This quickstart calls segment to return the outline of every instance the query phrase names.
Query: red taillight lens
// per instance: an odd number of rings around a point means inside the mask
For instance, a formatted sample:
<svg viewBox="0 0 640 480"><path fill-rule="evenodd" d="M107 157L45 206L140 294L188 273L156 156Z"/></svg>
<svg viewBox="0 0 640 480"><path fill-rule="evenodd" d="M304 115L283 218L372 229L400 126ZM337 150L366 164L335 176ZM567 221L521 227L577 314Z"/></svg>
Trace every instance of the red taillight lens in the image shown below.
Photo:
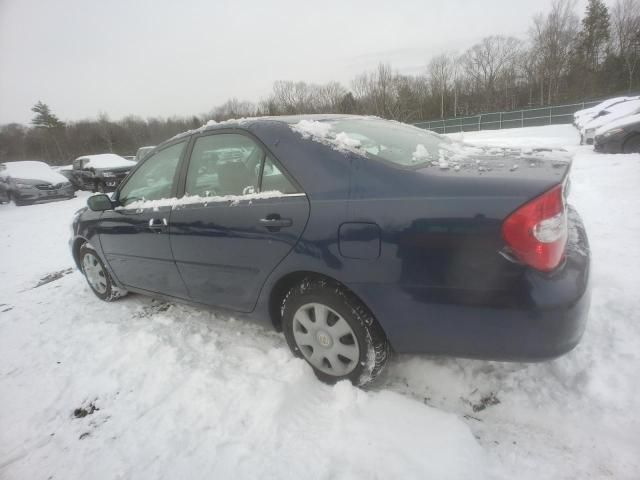
<svg viewBox="0 0 640 480"><path fill-rule="evenodd" d="M503 237L511 252L521 261L532 267L542 271L550 271L557 267L564 257L567 238L567 217L562 185L559 185L528 202L510 215L504 222L502 228Z"/></svg>

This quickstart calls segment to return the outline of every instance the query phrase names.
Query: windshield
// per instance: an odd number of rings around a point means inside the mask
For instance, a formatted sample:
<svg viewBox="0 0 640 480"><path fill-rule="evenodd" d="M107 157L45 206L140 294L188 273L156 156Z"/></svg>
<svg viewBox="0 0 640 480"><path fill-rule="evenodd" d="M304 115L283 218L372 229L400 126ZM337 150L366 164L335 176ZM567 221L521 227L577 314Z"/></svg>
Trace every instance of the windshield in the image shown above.
<svg viewBox="0 0 640 480"><path fill-rule="evenodd" d="M330 128L327 134L329 140L333 138L340 143L356 149L364 154L407 167L423 165L427 163L440 163L451 160L461 159L476 149L432 132L402 123L372 118L351 118L328 121Z"/></svg>

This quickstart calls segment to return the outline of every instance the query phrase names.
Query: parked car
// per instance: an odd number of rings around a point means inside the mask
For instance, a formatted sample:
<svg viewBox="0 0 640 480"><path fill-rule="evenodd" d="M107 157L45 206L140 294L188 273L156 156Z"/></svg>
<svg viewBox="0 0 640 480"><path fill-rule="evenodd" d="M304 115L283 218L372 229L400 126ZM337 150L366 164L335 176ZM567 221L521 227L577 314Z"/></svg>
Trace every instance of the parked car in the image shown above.
<svg viewBox="0 0 640 480"><path fill-rule="evenodd" d="M589 307L589 246L581 218L566 202L570 160L561 152L543 150L529 152L475 148L409 125L368 117L319 115L251 119L204 128L178 136L161 145L134 169L112 196L94 195L72 220L71 252L94 294L109 302L131 291L254 315L282 330L291 350L310 364L319 378L330 383L344 378L361 385L372 380L386 365L391 347L395 352L442 354L504 360L539 360L555 357L572 349L582 337Z"/></svg>
<svg viewBox="0 0 640 480"><path fill-rule="evenodd" d="M121 157L123 158L130 161L136 162L136 156L134 155L126 155Z"/></svg>
<svg viewBox="0 0 640 480"><path fill-rule="evenodd" d="M143 146L145 147L141 147L137 150L136 155L134 161L137 163L144 159L147 154L152 151L155 147L156 146Z"/></svg>
<svg viewBox="0 0 640 480"><path fill-rule="evenodd" d="M610 108L627 101L640 99L640 96L624 96L622 97L617 97L605 100L597 105L586 109L580 110L574 113L574 125L580 130L590 121L603 115Z"/></svg>
<svg viewBox="0 0 640 480"><path fill-rule="evenodd" d="M15 161L0 164L0 190L4 198L8 201L12 200L18 206L55 200L63 198L74 198L74 190L68 179L56 172L46 163L38 161Z"/></svg>
<svg viewBox="0 0 640 480"><path fill-rule="evenodd" d="M113 191L127 175L135 163L125 159L115 154L100 154L79 157L73 161L72 169L65 172L69 177L70 181L79 189L101 192Z"/></svg>
<svg viewBox="0 0 640 480"><path fill-rule="evenodd" d="M635 114L610 123L598 129L596 133L594 144L594 150L607 153L640 153L640 114Z"/></svg>
<svg viewBox="0 0 640 480"><path fill-rule="evenodd" d="M593 144L596 132L597 129L619 119L635 114L640 113L640 100L629 100L612 106L602 112L602 114L586 123L581 131L581 143L586 144Z"/></svg>

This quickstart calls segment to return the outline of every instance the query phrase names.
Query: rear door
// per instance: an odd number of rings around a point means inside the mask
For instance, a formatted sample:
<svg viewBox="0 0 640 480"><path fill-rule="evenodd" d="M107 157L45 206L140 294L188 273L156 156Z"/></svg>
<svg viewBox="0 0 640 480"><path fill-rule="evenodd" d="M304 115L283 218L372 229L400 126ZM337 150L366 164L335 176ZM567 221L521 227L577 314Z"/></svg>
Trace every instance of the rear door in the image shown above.
<svg viewBox="0 0 640 480"><path fill-rule="evenodd" d="M225 307L244 312L252 311L264 281L273 269L291 250L304 230L309 213L309 204L306 196L297 186L295 182L257 140L245 133L214 133L196 138L186 170L183 204L172 210L170 233L171 245L176 263L192 299L198 302Z"/></svg>
<svg viewBox="0 0 640 480"><path fill-rule="evenodd" d="M181 298L188 298L184 283L180 277L172 255L168 232L168 226L171 213L171 198L175 197L178 166L188 141L186 140L165 147L146 160L126 181L117 193L118 207L114 210L104 212L100 220L98 229L101 245L107 261L118 279L127 286Z"/></svg>

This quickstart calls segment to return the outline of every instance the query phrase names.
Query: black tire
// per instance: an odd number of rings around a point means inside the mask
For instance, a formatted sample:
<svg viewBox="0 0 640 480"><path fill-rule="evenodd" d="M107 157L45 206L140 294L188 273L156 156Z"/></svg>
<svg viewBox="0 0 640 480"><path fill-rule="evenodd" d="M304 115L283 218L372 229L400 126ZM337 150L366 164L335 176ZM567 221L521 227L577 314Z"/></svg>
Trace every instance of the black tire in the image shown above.
<svg viewBox="0 0 640 480"><path fill-rule="evenodd" d="M629 137L624 143L623 147L623 151L625 154L630 153L640 153L640 134L636 134Z"/></svg>
<svg viewBox="0 0 640 480"><path fill-rule="evenodd" d="M333 384L341 380L348 380L357 386L363 386L372 382L383 370L390 356L390 346L382 329L367 307L354 295L336 283L323 279L305 278L302 282L291 289L284 298L281 306L282 322L283 329L286 340L293 354L306 360L313 369L317 377L325 383ZM345 375L331 375L316 368L304 355L294 336L294 316L301 307L311 303L326 306L340 316L347 322L353 333L353 337L359 348L359 359L352 371Z"/></svg>
<svg viewBox="0 0 640 480"><path fill-rule="evenodd" d="M96 192L102 193L106 193L106 187L104 183L99 181L100 182L96 182L94 190Z"/></svg>
<svg viewBox="0 0 640 480"><path fill-rule="evenodd" d="M13 203L17 206L24 206L28 205L28 203L20 200L12 193L10 191L8 195L9 201L9 202L13 201Z"/></svg>
<svg viewBox="0 0 640 480"><path fill-rule="evenodd" d="M97 297L104 301L110 302L118 299L126 295L127 291L117 286L114 282L108 271L100 258L93 248L86 243L81 246L79 253L79 259L83 274L84 274L90 288ZM90 254L90 260L95 260L96 267L99 267L102 273L101 277L104 281L105 286L103 291L101 291L95 287L89 279L85 267L85 262Z"/></svg>

